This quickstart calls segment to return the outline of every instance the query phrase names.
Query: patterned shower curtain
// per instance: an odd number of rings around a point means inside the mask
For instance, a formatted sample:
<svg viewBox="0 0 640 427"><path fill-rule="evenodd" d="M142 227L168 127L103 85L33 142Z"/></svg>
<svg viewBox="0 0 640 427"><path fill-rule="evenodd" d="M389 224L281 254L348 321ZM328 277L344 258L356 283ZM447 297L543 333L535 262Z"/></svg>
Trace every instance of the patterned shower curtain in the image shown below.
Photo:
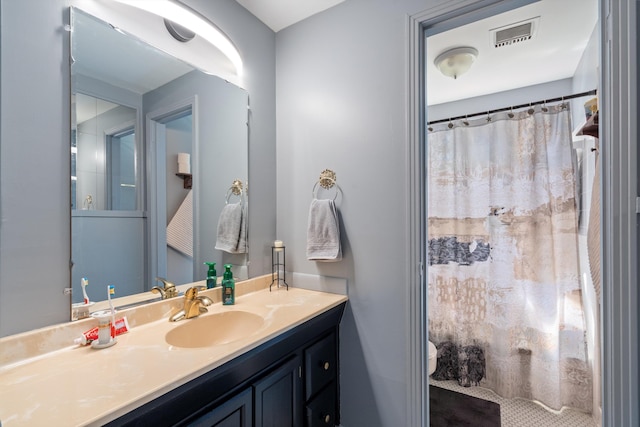
<svg viewBox="0 0 640 427"><path fill-rule="evenodd" d="M537 400L554 409L566 406L592 411L592 375L588 365L579 273L578 246L578 226L575 202L575 179L572 160L570 118L567 104L493 115L470 121L434 125L427 136L428 168L428 212L429 264L428 305L429 339L436 344L449 341L459 346L476 345L483 349L486 362L486 374L480 384L504 397L520 397Z"/></svg>

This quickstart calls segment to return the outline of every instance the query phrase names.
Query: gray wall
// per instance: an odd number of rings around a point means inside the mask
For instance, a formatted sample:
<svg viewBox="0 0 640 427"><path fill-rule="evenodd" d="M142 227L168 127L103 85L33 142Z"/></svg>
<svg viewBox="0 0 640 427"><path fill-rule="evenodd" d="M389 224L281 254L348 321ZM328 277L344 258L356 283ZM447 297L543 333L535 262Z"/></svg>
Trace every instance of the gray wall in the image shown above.
<svg viewBox="0 0 640 427"><path fill-rule="evenodd" d="M63 25L69 22L64 0L2 0L0 76L1 80L0 165L0 181L2 185L0 196L0 336L7 335L70 319L70 297L62 292L70 283L70 103L68 51L68 33L63 30Z"/></svg>
<svg viewBox="0 0 640 427"><path fill-rule="evenodd" d="M428 106L428 115L427 120L432 121L462 116L505 107L512 105L520 105L545 99L551 99L573 93L572 86L572 79L569 78L495 93L451 102ZM597 88L594 84L591 89Z"/></svg>
<svg viewBox="0 0 640 427"><path fill-rule="evenodd" d="M436 4L433 0L350 0L277 33L277 235L287 246L287 269L298 272L348 278L349 303L341 324L341 375L342 425L346 427L407 426L408 326L408 206L407 77L408 16ZM307 218L313 185L324 168L333 169L343 193L337 200L342 220L343 261L336 263L319 263L308 261L305 256Z"/></svg>
<svg viewBox="0 0 640 427"><path fill-rule="evenodd" d="M1 94L0 151L0 180L2 184L0 199L0 337L70 320L70 296L64 294L62 290L70 285L70 102L68 52L68 34L62 27L68 23L68 0L1 0L0 57ZM275 78L275 34L233 0L185 0L187 4L207 16L229 35L238 48L245 64L244 86L251 95L250 176L252 191L250 219L251 225L251 275L269 273L268 243L275 239ZM26 306L19 301L30 301Z"/></svg>
<svg viewBox="0 0 640 427"><path fill-rule="evenodd" d="M83 276L90 281L86 291L91 301L104 301L107 297L106 285L115 284L115 296L124 296L145 291L144 269L144 248L145 244L144 235L145 219L139 211L81 211L73 211L72 224L72 258L74 262L73 275L73 302L82 302L83 298L80 282Z"/></svg>

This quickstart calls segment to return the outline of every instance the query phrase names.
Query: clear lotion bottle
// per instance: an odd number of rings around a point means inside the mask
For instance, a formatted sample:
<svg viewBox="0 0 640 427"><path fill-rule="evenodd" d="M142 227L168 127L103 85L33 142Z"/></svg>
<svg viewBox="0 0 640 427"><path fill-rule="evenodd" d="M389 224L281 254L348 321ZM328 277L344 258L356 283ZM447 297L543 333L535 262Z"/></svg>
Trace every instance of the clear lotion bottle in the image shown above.
<svg viewBox="0 0 640 427"><path fill-rule="evenodd" d="M225 269L222 282L222 301L223 305L233 305L235 302L235 285L232 272L231 271L231 264L225 264L224 267Z"/></svg>

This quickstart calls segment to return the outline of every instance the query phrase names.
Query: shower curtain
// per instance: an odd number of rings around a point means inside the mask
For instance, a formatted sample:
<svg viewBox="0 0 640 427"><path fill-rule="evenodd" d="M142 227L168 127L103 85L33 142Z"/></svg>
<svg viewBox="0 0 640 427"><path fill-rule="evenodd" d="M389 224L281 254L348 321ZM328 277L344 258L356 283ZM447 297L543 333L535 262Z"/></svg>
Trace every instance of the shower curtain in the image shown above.
<svg viewBox="0 0 640 427"><path fill-rule="evenodd" d="M427 134L428 224L428 299L429 340L437 344L448 340L459 346L476 345L483 349L486 363L485 377L480 384L504 397L519 397L537 400L554 409L568 406L591 412L592 403L592 377L588 364L579 277L578 244L578 226L575 202L575 180L572 161L570 115L567 104L552 106L537 106L526 111L497 114L472 121L434 125Z"/></svg>

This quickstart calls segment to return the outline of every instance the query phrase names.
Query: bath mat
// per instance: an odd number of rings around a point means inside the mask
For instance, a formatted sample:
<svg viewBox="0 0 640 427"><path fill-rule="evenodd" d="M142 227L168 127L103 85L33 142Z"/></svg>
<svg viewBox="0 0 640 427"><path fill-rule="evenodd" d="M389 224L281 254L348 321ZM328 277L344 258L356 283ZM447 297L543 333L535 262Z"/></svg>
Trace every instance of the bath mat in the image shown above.
<svg viewBox="0 0 640 427"><path fill-rule="evenodd" d="M462 427L466 426L481 427L501 427L500 409L500 405L494 402L489 401L466 395L442 388L430 385L429 390L430 416L430 427Z"/></svg>

